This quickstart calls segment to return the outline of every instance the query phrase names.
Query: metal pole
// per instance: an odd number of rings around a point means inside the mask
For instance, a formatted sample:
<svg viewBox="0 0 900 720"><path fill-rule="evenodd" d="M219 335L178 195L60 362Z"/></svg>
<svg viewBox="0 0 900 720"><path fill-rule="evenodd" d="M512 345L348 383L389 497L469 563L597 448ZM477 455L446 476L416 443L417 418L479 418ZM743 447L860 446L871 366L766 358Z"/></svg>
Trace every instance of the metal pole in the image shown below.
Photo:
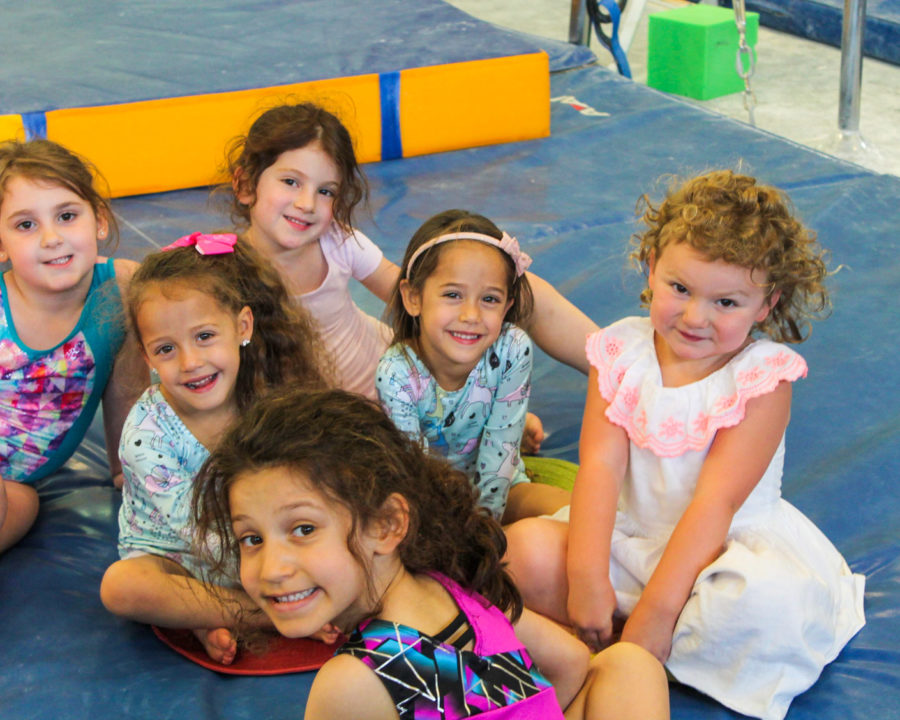
<svg viewBox="0 0 900 720"><path fill-rule="evenodd" d="M865 21L866 0L844 0L844 9L842 29L839 111L838 124L841 131L858 132L860 123L860 98L863 42Z"/></svg>
<svg viewBox="0 0 900 720"><path fill-rule="evenodd" d="M838 119L838 128L835 134L813 144L828 153L861 165L878 172L884 172L886 165L882 155L877 148L865 141L860 132L860 100L865 12L866 0L844 0L844 11L842 29L840 84Z"/></svg>
<svg viewBox="0 0 900 720"><path fill-rule="evenodd" d="M590 46L590 24L588 21L585 0L571 0L571 9L569 31L569 42L575 44L586 46Z"/></svg>

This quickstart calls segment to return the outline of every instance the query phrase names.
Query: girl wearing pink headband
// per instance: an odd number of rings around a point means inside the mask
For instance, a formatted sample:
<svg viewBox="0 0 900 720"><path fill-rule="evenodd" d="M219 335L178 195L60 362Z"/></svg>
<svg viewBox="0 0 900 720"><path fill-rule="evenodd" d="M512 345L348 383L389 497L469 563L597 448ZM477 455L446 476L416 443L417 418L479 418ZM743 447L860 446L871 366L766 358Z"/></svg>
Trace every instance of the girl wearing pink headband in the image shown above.
<svg viewBox="0 0 900 720"><path fill-rule="evenodd" d="M568 501L568 493L553 486L529 483L520 453L520 443L525 425L530 388L533 353L529 336L514 324L528 318L533 305L532 291L525 271L531 261L515 241L485 217L461 210L448 210L431 218L414 234L403 259L402 272L389 306L395 336L376 370L376 389L384 409L401 429L466 473L480 494L480 504L506 525L526 516L553 512Z"/></svg>

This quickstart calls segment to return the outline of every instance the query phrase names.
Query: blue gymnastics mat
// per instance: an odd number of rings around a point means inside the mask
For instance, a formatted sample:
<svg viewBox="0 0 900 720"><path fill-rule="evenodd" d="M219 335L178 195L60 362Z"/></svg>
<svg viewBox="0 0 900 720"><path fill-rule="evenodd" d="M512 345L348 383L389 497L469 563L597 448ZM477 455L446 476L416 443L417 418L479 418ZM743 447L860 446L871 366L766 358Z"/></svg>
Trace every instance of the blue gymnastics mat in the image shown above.
<svg viewBox="0 0 900 720"><path fill-rule="evenodd" d="M548 138L366 165L372 188L372 211L359 225L396 262L420 221L448 207L464 207L486 214L516 237L535 259L533 267L601 325L638 311L639 276L626 267L625 244L637 227L632 210L641 192L659 198L663 173L686 175L714 167L739 168L790 192L800 213L843 269L833 277L834 311L799 349L810 365L809 378L795 384L783 493L832 539L855 571L866 574L866 625L812 688L793 703L787 720L856 720L900 717L900 483L900 333L894 301L900 288L900 181L833 159L633 83L600 67L578 67L552 74L552 134ZM0 558L0 717L39 720L172 719L248 720L302 717L312 673L260 678L219 675L188 662L160 643L147 627L114 618L100 604L98 590L103 571L116 557L116 515L120 499L111 486L98 422L65 469L39 483L41 514L29 536ZM120 199L113 202L123 230L119 256L137 259L189 231L222 227L227 222L204 188ZM533 407L550 432L544 453L575 461L586 378L540 354L535 367ZM690 689L672 686L672 718L722 720L739 717ZM363 291L356 297L365 310L378 314L381 307ZM371 44L391 30L370 28Z"/></svg>
<svg viewBox="0 0 900 720"><path fill-rule="evenodd" d="M746 0L746 9L760 13L760 23L771 28L838 47L841 43L844 0ZM863 50L865 55L895 64L900 64L900 0L867 0ZM733 0L719 0L719 5L733 7Z"/></svg>

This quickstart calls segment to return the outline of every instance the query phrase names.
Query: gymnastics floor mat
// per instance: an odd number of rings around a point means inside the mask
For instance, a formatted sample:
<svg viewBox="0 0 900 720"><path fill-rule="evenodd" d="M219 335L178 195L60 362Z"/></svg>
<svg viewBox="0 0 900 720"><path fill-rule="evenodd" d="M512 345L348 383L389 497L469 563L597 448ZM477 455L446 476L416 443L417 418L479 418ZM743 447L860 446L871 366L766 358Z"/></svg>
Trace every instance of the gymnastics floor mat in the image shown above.
<svg viewBox="0 0 900 720"><path fill-rule="evenodd" d="M841 46L844 0L745 0L746 9L760 13L760 22L771 28L837 47ZM900 64L900 0L866 0L866 16L863 40L864 55L895 64ZM719 5L733 7L733 0L719 0Z"/></svg>
<svg viewBox="0 0 900 720"><path fill-rule="evenodd" d="M356 139L359 159L366 162L545 136L549 133L549 54L534 43L473 19L440 0L382 1L361 6L352 0L304 0L300 2L244 2L220 0L185 3L178 0L89 0L72 5L50 0L5 5L0 37L5 59L0 66L0 139L41 136L56 140L92 159L108 180L113 197L199 186L220 180L224 145L246 129L249 115L288 99L322 102L342 118ZM590 56L589 50L557 46L570 61Z"/></svg>
<svg viewBox="0 0 900 720"><path fill-rule="evenodd" d="M817 232L839 270L831 279L835 310L799 349L809 364L809 377L795 384L792 417L788 435L783 495L822 528L856 571L866 574L866 625L810 689L793 702L787 720L857 720L900 717L900 532L896 520L900 507L900 332L895 305L900 275L900 178L869 172L635 84L601 67L576 65L550 75L550 137L366 164L372 188L371 211L358 224L396 262L417 225L439 210L460 206L485 214L517 238L534 260L533 267L601 325L639 311L640 277L626 265L626 244L638 227L633 210L642 192L660 198L663 174L688 175L714 167L738 168L790 192L802 219ZM119 494L111 487L98 419L78 452L61 471L37 484L42 502L40 517L27 538L0 558L0 716L36 720L160 719L247 720L301 717L313 672L268 676L225 676L191 663L158 640L149 627L111 617L100 604L98 589L104 569L115 560ZM113 204L123 232L118 255L137 259L189 232L223 227L227 219L203 188L116 199ZM575 462L587 379L538 352L532 406L549 432L541 454ZM690 689L671 686L673 719L735 720L738 716ZM357 287L357 303L377 315L379 304ZM356 50L363 53L392 34L384 29ZM517 38L533 49L545 48L544 42Z"/></svg>

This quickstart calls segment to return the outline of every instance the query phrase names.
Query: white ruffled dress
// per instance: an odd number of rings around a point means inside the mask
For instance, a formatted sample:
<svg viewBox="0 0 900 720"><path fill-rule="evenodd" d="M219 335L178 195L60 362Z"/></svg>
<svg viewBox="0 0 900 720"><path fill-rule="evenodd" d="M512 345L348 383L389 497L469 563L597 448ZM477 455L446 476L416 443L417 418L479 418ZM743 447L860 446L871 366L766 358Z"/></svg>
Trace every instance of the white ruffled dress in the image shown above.
<svg viewBox="0 0 900 720"><path fill-rule="evenodd" d="M667 668L677 680L697 689L740 713L770 720L782 720L793 698L810 687L853 635L864 625L863 601L864 576L852 573L838 551L813 523L781 497L784 437L763 477L733 519L723 554L701 572L675 627L672 649ZM632 444L612 540L610 573L621 613L630 614L656 566L675 526L691 499L699 473L716 431L741 422L747 401L770 392L782 381L793 381L806 375L806 361L789 347L767 340L754 341L722 368L699 381L682 387L664 388L653 342L653 329L648 318L631 317L618 322L587 338L587 358L599 372L599 390L609 405L606 414L610 421L626 430Z"/></svg>

